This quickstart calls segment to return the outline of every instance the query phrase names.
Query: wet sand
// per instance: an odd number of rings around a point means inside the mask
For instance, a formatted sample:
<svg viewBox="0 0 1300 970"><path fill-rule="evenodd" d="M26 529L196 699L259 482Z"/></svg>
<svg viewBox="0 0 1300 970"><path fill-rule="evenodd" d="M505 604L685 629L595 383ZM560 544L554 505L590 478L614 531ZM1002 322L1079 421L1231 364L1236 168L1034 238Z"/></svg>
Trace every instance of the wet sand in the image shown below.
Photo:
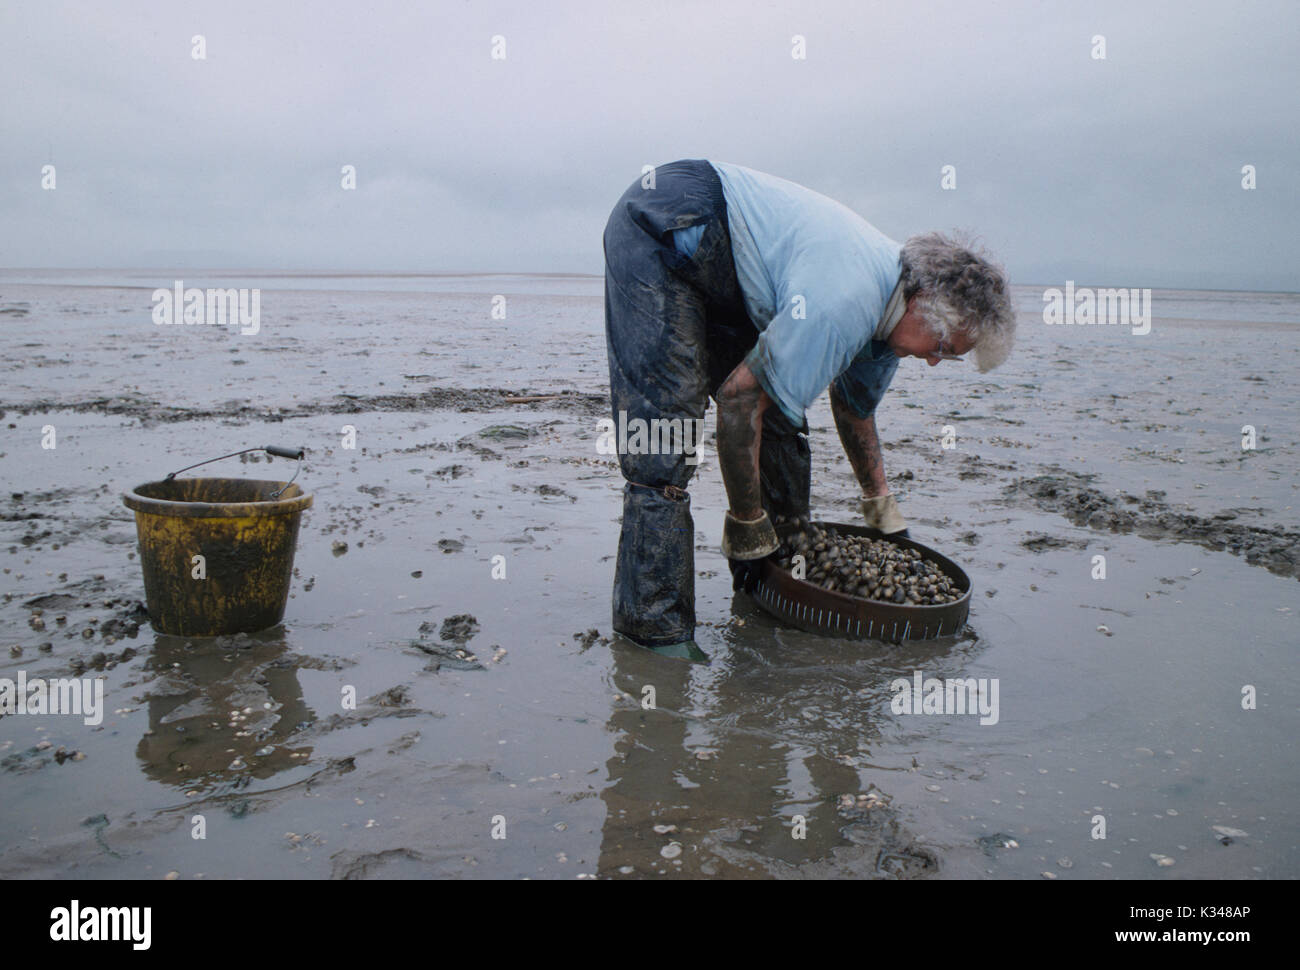
<svg viewBox="0 0 1300 970"><path fill-rule="evenodd" d="M692 482L700 646L713 658L707 667L659 658L613 637L608 618L622 479L595 443L607 406L600 280L580 277L444 277L351 281L262 279L262 332L152 326L148 294L174 274L104 274L41 280L0 273L1 394L0 677L103 676L107 711L95 728L74 717L0 717L0 876L100 878L666 877L1025 878L1294 878L1300 874L1294 757L1300 515L1298 297L1155 293L1153 332L1042 326L1038 289L1021 289L1021 346L998 372L905 360L878 416L890 480L916 537L961 563L975 585L970 621L959 638L903 646L839 641L782 628L731 588L718 545L725 501L707 418L705 459ZM155 634L141 618L142 580L124 490L206 457L265 443L307 447L300 483L316 496L302 523L292 596L282 628L250 636L188 641ZM890 681L925 676L999 679L1000 719L892 713ZM824 396L810 413L817 517L852 522L857 493ZM288 478L294 463L257 457L212 465L201 474ZM494 293L508 295L508 320L490 318ZM1244 424L1257 428L1257 449L1241 450ZM342 426L356 426L357 449L341 448ZM241 285L190 273L186 285ZM56 427L58 448L39 447L44 426ZM1257 689L1257 709L1242 710L1243 685ZM204 815L207 839L191 838L194 815ZM1106 556L1106 579L1093 579L1095 555Z"/></svg>

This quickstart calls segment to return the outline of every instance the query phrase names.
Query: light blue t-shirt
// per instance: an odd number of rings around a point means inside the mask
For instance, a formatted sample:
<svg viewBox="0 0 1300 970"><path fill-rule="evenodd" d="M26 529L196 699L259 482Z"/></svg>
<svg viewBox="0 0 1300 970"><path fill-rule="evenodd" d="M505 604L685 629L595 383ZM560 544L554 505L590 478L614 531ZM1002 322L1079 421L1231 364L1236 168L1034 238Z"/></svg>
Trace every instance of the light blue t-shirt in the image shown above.
<svg viewBox="0 0 1300 970"><path fill-rule="evenodd" d="M735 268L748 313L761 335L746 361L761 385L796 427L804 426L804 412L833 380L852 411L862 418L873 413L897 370L898 358L885 342L872 339L900 275L899 245L842 204L787 180L728 163L710 162L718 173L726 202ZM692 256L706 227L699 225L672 233L675 249Z"/></svg>

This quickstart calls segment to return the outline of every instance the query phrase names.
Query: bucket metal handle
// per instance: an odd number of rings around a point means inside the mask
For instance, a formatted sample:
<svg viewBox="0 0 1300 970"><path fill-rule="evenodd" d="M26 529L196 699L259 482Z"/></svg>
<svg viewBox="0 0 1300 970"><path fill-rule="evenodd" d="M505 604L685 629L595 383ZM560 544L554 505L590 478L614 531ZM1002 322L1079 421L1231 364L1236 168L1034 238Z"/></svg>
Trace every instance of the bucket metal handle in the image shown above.
<svg viewBox="0 0 1300 970"><path fill-rule="evenodd" d="M299 462L291 478L282 488L270 493L270 499L277 499L293 483L300 471L305 454L305 449L301 447L295 448L289 448L277 446L264 446L245 449L194 464L170 473L165 477L164 481L171 481L177 475L186 471L211 463L255 451L262 451L270 455L291 459L295 459Z"/></svg>

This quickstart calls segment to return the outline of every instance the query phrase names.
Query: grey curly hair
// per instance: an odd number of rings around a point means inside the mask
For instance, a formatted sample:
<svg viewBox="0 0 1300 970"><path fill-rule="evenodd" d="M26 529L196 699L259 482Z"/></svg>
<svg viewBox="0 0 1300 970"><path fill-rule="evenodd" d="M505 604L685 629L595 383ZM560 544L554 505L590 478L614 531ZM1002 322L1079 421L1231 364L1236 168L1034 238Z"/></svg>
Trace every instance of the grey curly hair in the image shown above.
<svg viewBox="0 0 1300 970"><path fill-rule="evenodd" d="M1010 354L1014 342L1016 318L1004 269L977 247L973 239L960 233L950 237L937 231L911 237L904 243L900 255L904 300L918 294L917 307L932 332L944 340L956 330L963 331L973 342L973 354L978 371L985 372L1003 363Z"/></svg>

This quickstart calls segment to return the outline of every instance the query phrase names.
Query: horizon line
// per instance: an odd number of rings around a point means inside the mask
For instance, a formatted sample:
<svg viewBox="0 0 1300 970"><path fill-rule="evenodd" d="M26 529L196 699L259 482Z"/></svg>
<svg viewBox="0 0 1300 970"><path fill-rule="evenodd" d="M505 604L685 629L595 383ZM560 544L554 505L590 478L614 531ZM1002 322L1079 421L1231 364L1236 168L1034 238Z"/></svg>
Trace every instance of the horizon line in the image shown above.
<svg viewBox="0 0 1300 970"><path fill-rule="evenodd" d="M438 278L514 276L603 279L603 274L574 271L540 271L518 270L464 271L430 270L426 271L402 270L395 271L371 270L312 269L308 270L220 267L145 267L8 266L0 268L0 273L38 271L57 272L141 272L154 269L170 272L228 273L248 276L309 277L329 278L343 276L385 278ZM1056 280L1049 282L1011 282L1012 287L1058 287L1072 281L1076 287L1175 290L1190 292L1214 292L1300 295L1300 290L1246 289L1227 287L1148 286L1140 287L1127 286L1119 287L1075 280Z"/></svg>

